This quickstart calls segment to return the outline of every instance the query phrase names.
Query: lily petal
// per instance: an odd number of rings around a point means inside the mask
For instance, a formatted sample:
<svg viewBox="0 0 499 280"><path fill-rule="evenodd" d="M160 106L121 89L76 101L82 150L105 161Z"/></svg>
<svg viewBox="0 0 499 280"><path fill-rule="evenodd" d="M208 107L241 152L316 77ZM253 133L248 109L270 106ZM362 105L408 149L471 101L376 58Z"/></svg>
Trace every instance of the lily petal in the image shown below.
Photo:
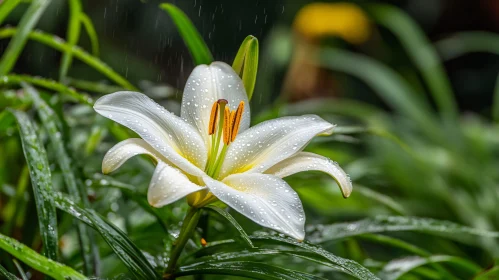
<svg viewBox="0 0 499 280"><path fill-rule="evenodd" d="M188 79L183 94L181 110L181 117L188 122L197 128L204 139L207 147L211 144L211 138L208 134L208 130L212 105L216 101L220 99L224 99L228 101L228 105L231 110L235 110L242 100L245 104L245 109L243 113L240 126L239 131L243 131L250 127L250 110L247 95L241 79L230 66L222 62L214 62L209 65L200 65L195 68Z"/></svg>
<svg viewBox="0 0 499 280"><path fill-rule="evenodd" d="M243 133L237 136L236 140L229 146L226 157L221 168L220 178L223 178L229 174L248 172L255 172L260 173L281 161L299 152L310 142L313 137L320 134L331 133L334 126L315 115L306 115L297 117L284 117L263 122L247 130Z"/></svg>
<svg viewBox="0 0 499 280"><path fill-rule="evenodd" d="M114 146L108 151L104 157L102 164L102 172L106 174L110 173L117 169L129 159L134 156L141 154L145 154L150 156L157 162L164 159L161 155L142 139L138 138L131 138L120 142Z"/></svg>
<svg viewBox="0 0 499 280"><path fill-rule="evenodd" d="M299 172L312 170L321 171L330 175L337 183L341 190L344 197L350 196L352 189L352 184L350 178L338 164L330 159L316 154L307 152L301 152L278 163L264 172L267 174L271 174L283 178Z"/></svg>
<svg viewBox="0 0 499 280"><path fill-rule="evenodd" d="M148 193L147 195L149 204L158 208L174 202L186 196L187 195L204 189L205 188L191 182L186 175L179 170L170 166L160 160L156 168L149 186Z"/></svg>
<svg viewBox="0 0 499 280"><path fill-rule="evenodd" d="M221 182L205 176L204 181L209 189L215 196L238 212L261 225L275 230L293 237L299 240L303 240L305 235L304 228L305 218L303 208L300 200L296 192L283 180L276 176L264 174L234 174L227 177Z"/></svg>
<svg viewBox="0 0 499 280"><path fill-rule="evenodd" d="M202 176L204 167L207 160L207 151L203 140L195 128L180 118L171 113L145 95L137 92L122 91L103 96L96 101L94 108L99 114L123 125L131 129L138 134L151 146L175 165L191 175Z"/></svg>

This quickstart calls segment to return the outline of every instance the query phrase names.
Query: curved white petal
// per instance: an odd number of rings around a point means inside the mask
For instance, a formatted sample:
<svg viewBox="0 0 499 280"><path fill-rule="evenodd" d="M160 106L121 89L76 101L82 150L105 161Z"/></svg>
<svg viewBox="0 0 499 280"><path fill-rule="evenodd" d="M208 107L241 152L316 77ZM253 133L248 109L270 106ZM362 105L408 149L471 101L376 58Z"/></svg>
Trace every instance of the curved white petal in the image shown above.
<svg viewBox="0 0 499 280"><path fill-rule="evenodd" d="M179 168L190 174L197 176L201 176L207 160L207 151L203 140L195 128L178 117L168 111L145 95L140 93L134 92L123 91L106 95L98 99L93 108L100 114L131 129L141 136L148 144Z"/></svg>
<svg viewBox="0 0 499 280"><path fill-rule="evenodd" d="M340 188L344 197L349 197L352 191L352 184L350 178L338 164L330 159L316 154L307 152L301 152L278 163L265 171L265 173L274 175L283 178L299 172L312 170L319 171L329 174L336 181Z"/></svg>
<svg viewBox="0 0 499 280"><path fill-rule="evenodd" d="M235 141L230 145L227 151L227 155L221 169L220 179L230 174L246 172L262 172L279 162L299 152L317 135L325 133L330 133L335 126L314 115L305 115L297 117L284 117L263 122L247 130L243 133L237 136Z"/></svg>
<svg viewBox="0 0 499 280"><path fill-rule="evenodd" d="M241 79L234 71L232 67L222 62L214 62L209 65L200 65L195 68L189 77L185 86L182 100L181 113L182 118L197 128L204 139L207 146L211 145L211 138L208 134L208 130L212 104L219 99L224 99L228 101L228 105L231 110L235 110L241 101L245 101L245 108L243 113L239 130L241 132L247 129L250 124L250 110L247 95Z"/></svg>
<svg viewBox="0 0 499 280"><path fill-rule="evenodd" d="M211 192L217 197L235 210L257 223L261 225L289 235L299 240L303 240L305 235L304 228L305 218L303 208L300 200L296 192L283 180L275 176L266 174L231 174L221 182L205 176L204 181Z"/></svg>
<svg viewBox="0 0 499 280"><path fill-rule="evenodd" d="M159 161L150 183L147 196L149 204L155 207L161 207L174 202L186 196L187 195L204 189L205 188L191 182L186 175L179 170L161 161Z"/></svg>
<svg viewBox="0 0 499 280"><path fill-rule="evenodd" d="M102 172L106 174L110 173L117 169L129 159L134 156L141 154L145 154L150 156L157 161L164 160L162 156L148 144L143 139L137 138L131 138L120 142L114 146L108 151L104 157L102 164Z"/></svg>

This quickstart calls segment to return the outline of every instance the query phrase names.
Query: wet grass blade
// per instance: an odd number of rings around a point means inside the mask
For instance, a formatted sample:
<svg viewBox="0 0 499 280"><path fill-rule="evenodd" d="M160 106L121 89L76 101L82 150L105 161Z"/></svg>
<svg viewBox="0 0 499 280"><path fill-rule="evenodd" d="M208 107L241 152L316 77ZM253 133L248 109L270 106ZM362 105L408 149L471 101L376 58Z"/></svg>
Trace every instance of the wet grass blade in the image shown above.
<svg viewBox="0 0 499 280"><path fill-rule="evenodd" d="M0 75L4 75L9 73L15 64L28 39L30 32L34 29L36 24L48 5L50 4L51 0L33 0L27 11L24 14L18 26L18 31L13 37L9 43L0 60Z"/></svg>
<svg viewBox="0 0 499 280"><path fill-rule="evenodd" d="M446 61L454 59L470 53L479 53L477 52L490 53L499 55L499 37L496 33L480 31L471 31L467 32L459 32L440 40L435 43L435 46L442 57Z"/></svg>
<svg viewBox="0 0 499 280"><path fill-rule="evenodd" d="M9 272L1 265L0 266L0 275L4 277L4 279L11 280L18 280L20 279L13 274Z"/></svg>
<svg viewBox="0 0 499 280"><path fill-rule="evenodd" d="M353 236L369 233L393 232L404 231L413 231L433 234L464 242L476 242L477 237L499 238L499 232L491 232L460 225L455 223L428 218L393 216L379 216L379 217L363 219L355 222L339 223L328 225L322 225L309 228L308 240L314 243L319 243L331 241Z"/></svg>
<svg viewBox="0 0 499 280"><path fill-rule="evenodd" d="M47 131L51 144L56 155L56 160L62 172L67 191L76 202L86 207L90 207L86 191L81 184L78 184L72 169L73 164L65 149L64 144L61 137L62 133L62 124L57 115L45 102L34 88L23 82L23 87L30 96L37 111L37 113L45 130ZM90 275L97 274L98 260L96 259L99 253L93 235L83 223L77 223L77 229L80 242L81 252L83 256L85 272Z"/></svg>
<svg viewBox="0 0 499 280"><path fill-rule="evenodd" d="M167 3L163 3L159 7L168 13L177 27L179 32L187 47L192 56L193 60L196 65L205 64L209 64L213 61L213 57L209 49L203 39L194 26L190 19L186 16L184 12L174 5Z"/></svg>
<svg viewBox="0 0 499 280"><path fill-rule="evenodd" d="M130 240L126 234L114 225L106 220L90 209L84 209L80 207L65 195L58 193L54 194L54 199L57 207L97 230L103 238L130 271L138 279L160 279L159 275L157 275L154 269L136 245Z"/></svg>
<svg viewBox="0 0 499 280"><path fill-rule="evenodd" d="M75 90L53 80L37 77L26 75L6 75L4 76L0 76L0 85L16 85L20 84L24 82L41 87L55 91L67 96L74 100L78 102L92 106L93 105L93 101L91 97L85 94L80 93Z"/></svg>
<svg viewBox="0 0 499 280"><path fill-rule="evenodd" d="M254 246L249 237L244 230L234 218L229 213L222 209L218 207L210 205L211 206L206 206L205 208L214 212L222 216L230 222L236 229L239 233L240 236L243 241L247 243L247 244L250 248L254 248Z"/></svg>
<svg viewBox="0 0 499 280"><path fill-rule="evenodd" d="M235 58L232 66L235 71L241 78L243 82L246 92L248 96L248 100L251 100L255 86L256 82L258 66L259 52L259 48L258 39L252 35L248 35L245 39L241 45Z"/></svg>
<svg viewBox="0 0 499 280"><path fill-rule="evenodd" d="M394 6L379 4L367 5L367 10L375 21L389 30L399 39L406 52L421 73L437 105L442 113L447 119L452 120L456 119L458 115L458 111L451 85L437 52L417 23L400 9Z"/></svg>
<svg viewBox="0 0 499 280"><path fill-rule="evenodd" d="M92 54L97 57L99 56L99 44L98 37L93 24L89 17L84 13L82 11L79 15L79 19L81 22L91 42Z"/></svg>
<svg viewBox="0 0 499 280"><path fill-rule="evenodd" d="M22 280L29 280L29 279L26 275L26 274L17 260L14 259L13 261L21 276Z"/></svg>
<svg viewBox="0 0 499 280"><path fill-rule="evenodd" d="M52 277L58 280L64 280L68 279L75 280L85 280L87 278L71 268L47 258L39 254L27 246L12 238L0 234L0 248L6 251L27 265L34 269Z"/></svg>
<svg viewBox="0 0 499 280"><path fill-rule="evenodd" d="M0 4L0 24L1 26L4 20L10 13L13 9L17 7L17 5L22 1L20 0L6 0L1 3Z"/></svg>
<svg viewBox="0 0 499 280"><path fill-rule="evenodd" d="M247 277L252 279L273 280L283 279L296 280L302 280L311 279L315 280L324 279L324 278L316 276L306 273L278 267L262 263L246 261L224 261L226 262L206 263L202 263L180 267L178 272L174 274L177 277L191 275L202 275L206 274L225 275Z"/></svg>
<svg viewBox="0 0 499 280"><path fill-rule="evenodd" d="M81 25L80 16L82 8L80 0L69 0L69 21L67 30L66 35L66 40L69 47L71 48L76 45L79 39L80 35ZM69 70L72 60L73 53L69 50L64 51L61 62L61 65L59 73L59 81L63 82Z"/></svg>
<svg viewBox="0 0 499 280"><path fill-rule="evenodd" d="M424 265L446 262L444 263L450 263L460 268L464 271L468 271L459 275L463 277L466 275L471 276L476 274L481 271L481 268L475 264L465 259L452 256L436 255L429 257L425 258L419 257L407 257L400 259L393 260L387 263L379 274L380 277L385 280L394 280L398 279L404 275L415 269Z"/></svg>
<svg viewBox="0 0 499 280"><path fill-rule="evenodd" d="M56 210L52 195L53 195L51 174L46 152L39 140L34 126L28 117L26 113L19 111L11 110L16 119L18 124L23 149L26 160L28 164L38 216L39 228L44 250L44 254L50 259L57 260L58 250L58 244L57 223Z"/></svg>
<svg viewBox="0 0 499 280"><path fill-rule="evenodd" d="M138 90L138 89L102 61L86 52L86 51L77 46L70 47L64 40L56 36L39 31L33 31L28 34L29 39L33 40L46 45L56 50L63 52L68 51L72 52L74 56L80 60L104 75L117 84L126 89L133 90ZM15 28L4 28L0 30L0 39L14 36L19 30Z"/></svg>

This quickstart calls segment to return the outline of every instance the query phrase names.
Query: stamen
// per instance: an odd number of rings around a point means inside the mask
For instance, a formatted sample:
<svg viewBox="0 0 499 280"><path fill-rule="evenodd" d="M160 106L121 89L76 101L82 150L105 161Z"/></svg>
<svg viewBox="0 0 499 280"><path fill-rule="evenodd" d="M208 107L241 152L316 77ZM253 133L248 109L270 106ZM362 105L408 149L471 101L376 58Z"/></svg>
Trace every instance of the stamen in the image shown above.
<svg viewBox="0 0 499 280"><path fill-rule="evenodd" d="M241 101L238 107L235 112L233 119L231 115L231 141L232 143L235 139L237 135L242 117L242 116L244 109L244 103L245 102Z"/></svg>
<svg viewBox="0 0 499 280"><path fill-rule="evenodd" d="M211 111L209 124L208 133L210 135L214 134L216 129L216 124L218 116L219 110L219 101L215 102L214 103Z"/></svg>
<svg viewBox="0 0 499 280"><path fill-rule="evenodd" d="M231 138L231 134L230 117L231 113L229 108L227 107L225 107L224 119L223 132L223 140L225 145L229 145Z"/></svg>

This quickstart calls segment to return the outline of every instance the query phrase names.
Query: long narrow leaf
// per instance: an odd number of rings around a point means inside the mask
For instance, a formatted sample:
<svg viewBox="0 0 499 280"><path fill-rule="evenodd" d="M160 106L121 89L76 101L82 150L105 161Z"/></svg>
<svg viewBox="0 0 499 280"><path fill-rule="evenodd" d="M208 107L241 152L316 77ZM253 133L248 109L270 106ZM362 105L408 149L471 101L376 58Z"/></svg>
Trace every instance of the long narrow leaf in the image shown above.
<svg viewBox="0 0 499 280"><path fill-rule="evenodd" d="M23 16L19 24L18 31L14 37L13 37L4 53L3 54L0 60L0 75L4 75L10 72L16 62L28 39L29 33L33 30L39 19L51 1L49 0L33 0L30 6Z"/></svg>
<svg viewBox="0 0 499 280"><path fill-rule="evenodd" d="M63 52L66 51L71 51L74 56L93 68L100 72L119 85L127 89L134 90L138 90L133 85L103 62L97 58L89 54L77 46L71 47L60 38L40 31L33 31L28 34L29 39L39 42L59 51ZM0 39L14 36L19 30L15 28L4 28L0 30Z"/></svg>
<svg viewBox="0 0 499 280"><path fill-rule="evenodd" d="M97 57L99 56L99 44L98 37L93 24L89 17L84 13L82 11L79 15L80 20L90 40L92 49L92 54Z"/></svg>
<svg viewBox="0 0 499 280"><path fill-rule="evenodd" d="M93 105L93 102L92 98L85 94L80 93L62 84L55 81L43 78L26 75L7 75L5 76L0 76L0 85L14 85L20 84L24 82L31 84L48 89L56 91L69 97L81 103L89 105Z"/></svg>
<svg viewBox="0 0 499 280"><path fill-rule="evenodd" d="M44 128L48 133L52 147L55 152L57 162L62 172L67 191L76 202L80 203L86 207L90 206L85 189L83 189L82 184L78 184L72 169L73 164L67 153L61 138L62 124L57 115L45 102L34 88L24 83L23 86L32 99L40 119ZM84 264L87 274L96 274L97 259L94 257L98 256L98 250L92 233L87 230L86 226L81 223L77 223L77 228L80 240Z"/></svg>
<svg viewBox="0 0 499 280"><path fill-rule="evenodd" d="M28 164L38 216L40 234L43 243L45 255L50 259L57 260L58 250L57 219L56 214L56 210L52 196L52 182L50 169L45 149L41 144L37 136L36 131L32 123L24 112L11 110L16 119L19 127L22 145L25 157Z"/></svg>
<svg viewBox="0 0 499 280"><path fill-rule="evenodd" d="M347 237L368 233L394 232L401 231L413 231L422 232L444 236L457 240L465 242L470 242L480 237L499 238L499 232L493 232L481 230L460 225L455 223L426 218L395 216L381 216L373 218L369 218L354 222L340 223L329 225L323 225L309 228L308 239L314 243L319 243L341 239Z"/></svg>
<svg viewBox="0 0 499 280"><path fill-rule="evenodd" d="M375 21L388 29L400 40L407 53L421 73L436 103L445 117L452 120L456 118L458 113L457 105L454 96L449 79L446 74L436 50L413 19L406 14L400 9L394 6L379 4L372 4L367 6L367 10L371 15Z"/></svg>
<svg viewBox="0 0 499 280"><path fill-rule="evenodd" d="M22 1L20 0L6 0L0 3L0 25L2 24L4 20L10 13L13 9L17 7L17 5Z"/></svg>
<svg viewBox="0 0 499 280"><path fill-rule="evenodd" d="M4 267L0 265L0 275L4 277L5 279L10 280L18 280L20 279L13 274L7 271Z"/></svg>
<svg viewBox="0 0 499 280"><path fill-rule="evenodd" d="M152 266L142 253L128 237L125 233L90 209L84 209L78 206L78 205L62 194L56 193L54 196L55 203L58 208L66 212L95 229L99 232L106 242L123 262L130 271L139 279L159 279L159 277Z"/></svg>
<svg viewBox="0 0 499 280"><path fill-rule="evenodd" d="M248 100L251 100L255 86L256 82L258 66L259 52L259 46L257 38L249 34L245 39L241 45L235 58L232 66L235 71L241 78L243 82L246 92L248 96Z"/></svg>
<svg viewBox="0 0 499 280"><path fill-rule="evenodd" d="M475 31L470 31L468 32L458 32L436 42L435 46L444 60L451 60L462 56L466 54L481 52L499 55L499 35L491 32Z"/></svg>
<svg viewBox="0 0 499 280"><path fill-rule="evenodd" d="M218 207L209 205L211 206L206 206L205 208L215 212L222 216L230 222L237 230L238 231L241 238L244 242L246 242L249 247L252 248L254 247L249 237L244 230L239 224L229 213L222 209Z"/></svg>
<svg viewBox="0 0 499 280"><path fill-rule="evenodd" d="M12 238L0 234L0 248L4 250L34 269L50 276L58 280L64 280L68 279L77 280L83 280L87 278L71 268L47 258L39 254L27 246Z"/></svg>
<svg viewBox="0 0 499 280"><path fill-rule="evenodd" d="M81 5L80 0L69 0L69 22L66 34L67 45L71 48L78 43L80 35L81 25L80 16L82 8ZM72 61L72 57L73 55L71 51L66 50L63 55L60 68L59 77L59 82L63 82L66 76Z"/></svg>
<svg viewBox="0 0 499 280"><path fill-rule="evenodd" d="M14 259L13 261L21 276L22 280L27 280L29 279L24 271L18 261Z"/></svg>
<svg viewBox="0 0 499 280"><path fill-rule="evenodd" d="M213 57L203 39L196 29L193 24L183 11L176 7L175 5L167 3L163 3L159 7L168 13L177 27L179 32L187 47L192 56L193 60L196 65L203 64L209 64L213 61Z"/></svg>

